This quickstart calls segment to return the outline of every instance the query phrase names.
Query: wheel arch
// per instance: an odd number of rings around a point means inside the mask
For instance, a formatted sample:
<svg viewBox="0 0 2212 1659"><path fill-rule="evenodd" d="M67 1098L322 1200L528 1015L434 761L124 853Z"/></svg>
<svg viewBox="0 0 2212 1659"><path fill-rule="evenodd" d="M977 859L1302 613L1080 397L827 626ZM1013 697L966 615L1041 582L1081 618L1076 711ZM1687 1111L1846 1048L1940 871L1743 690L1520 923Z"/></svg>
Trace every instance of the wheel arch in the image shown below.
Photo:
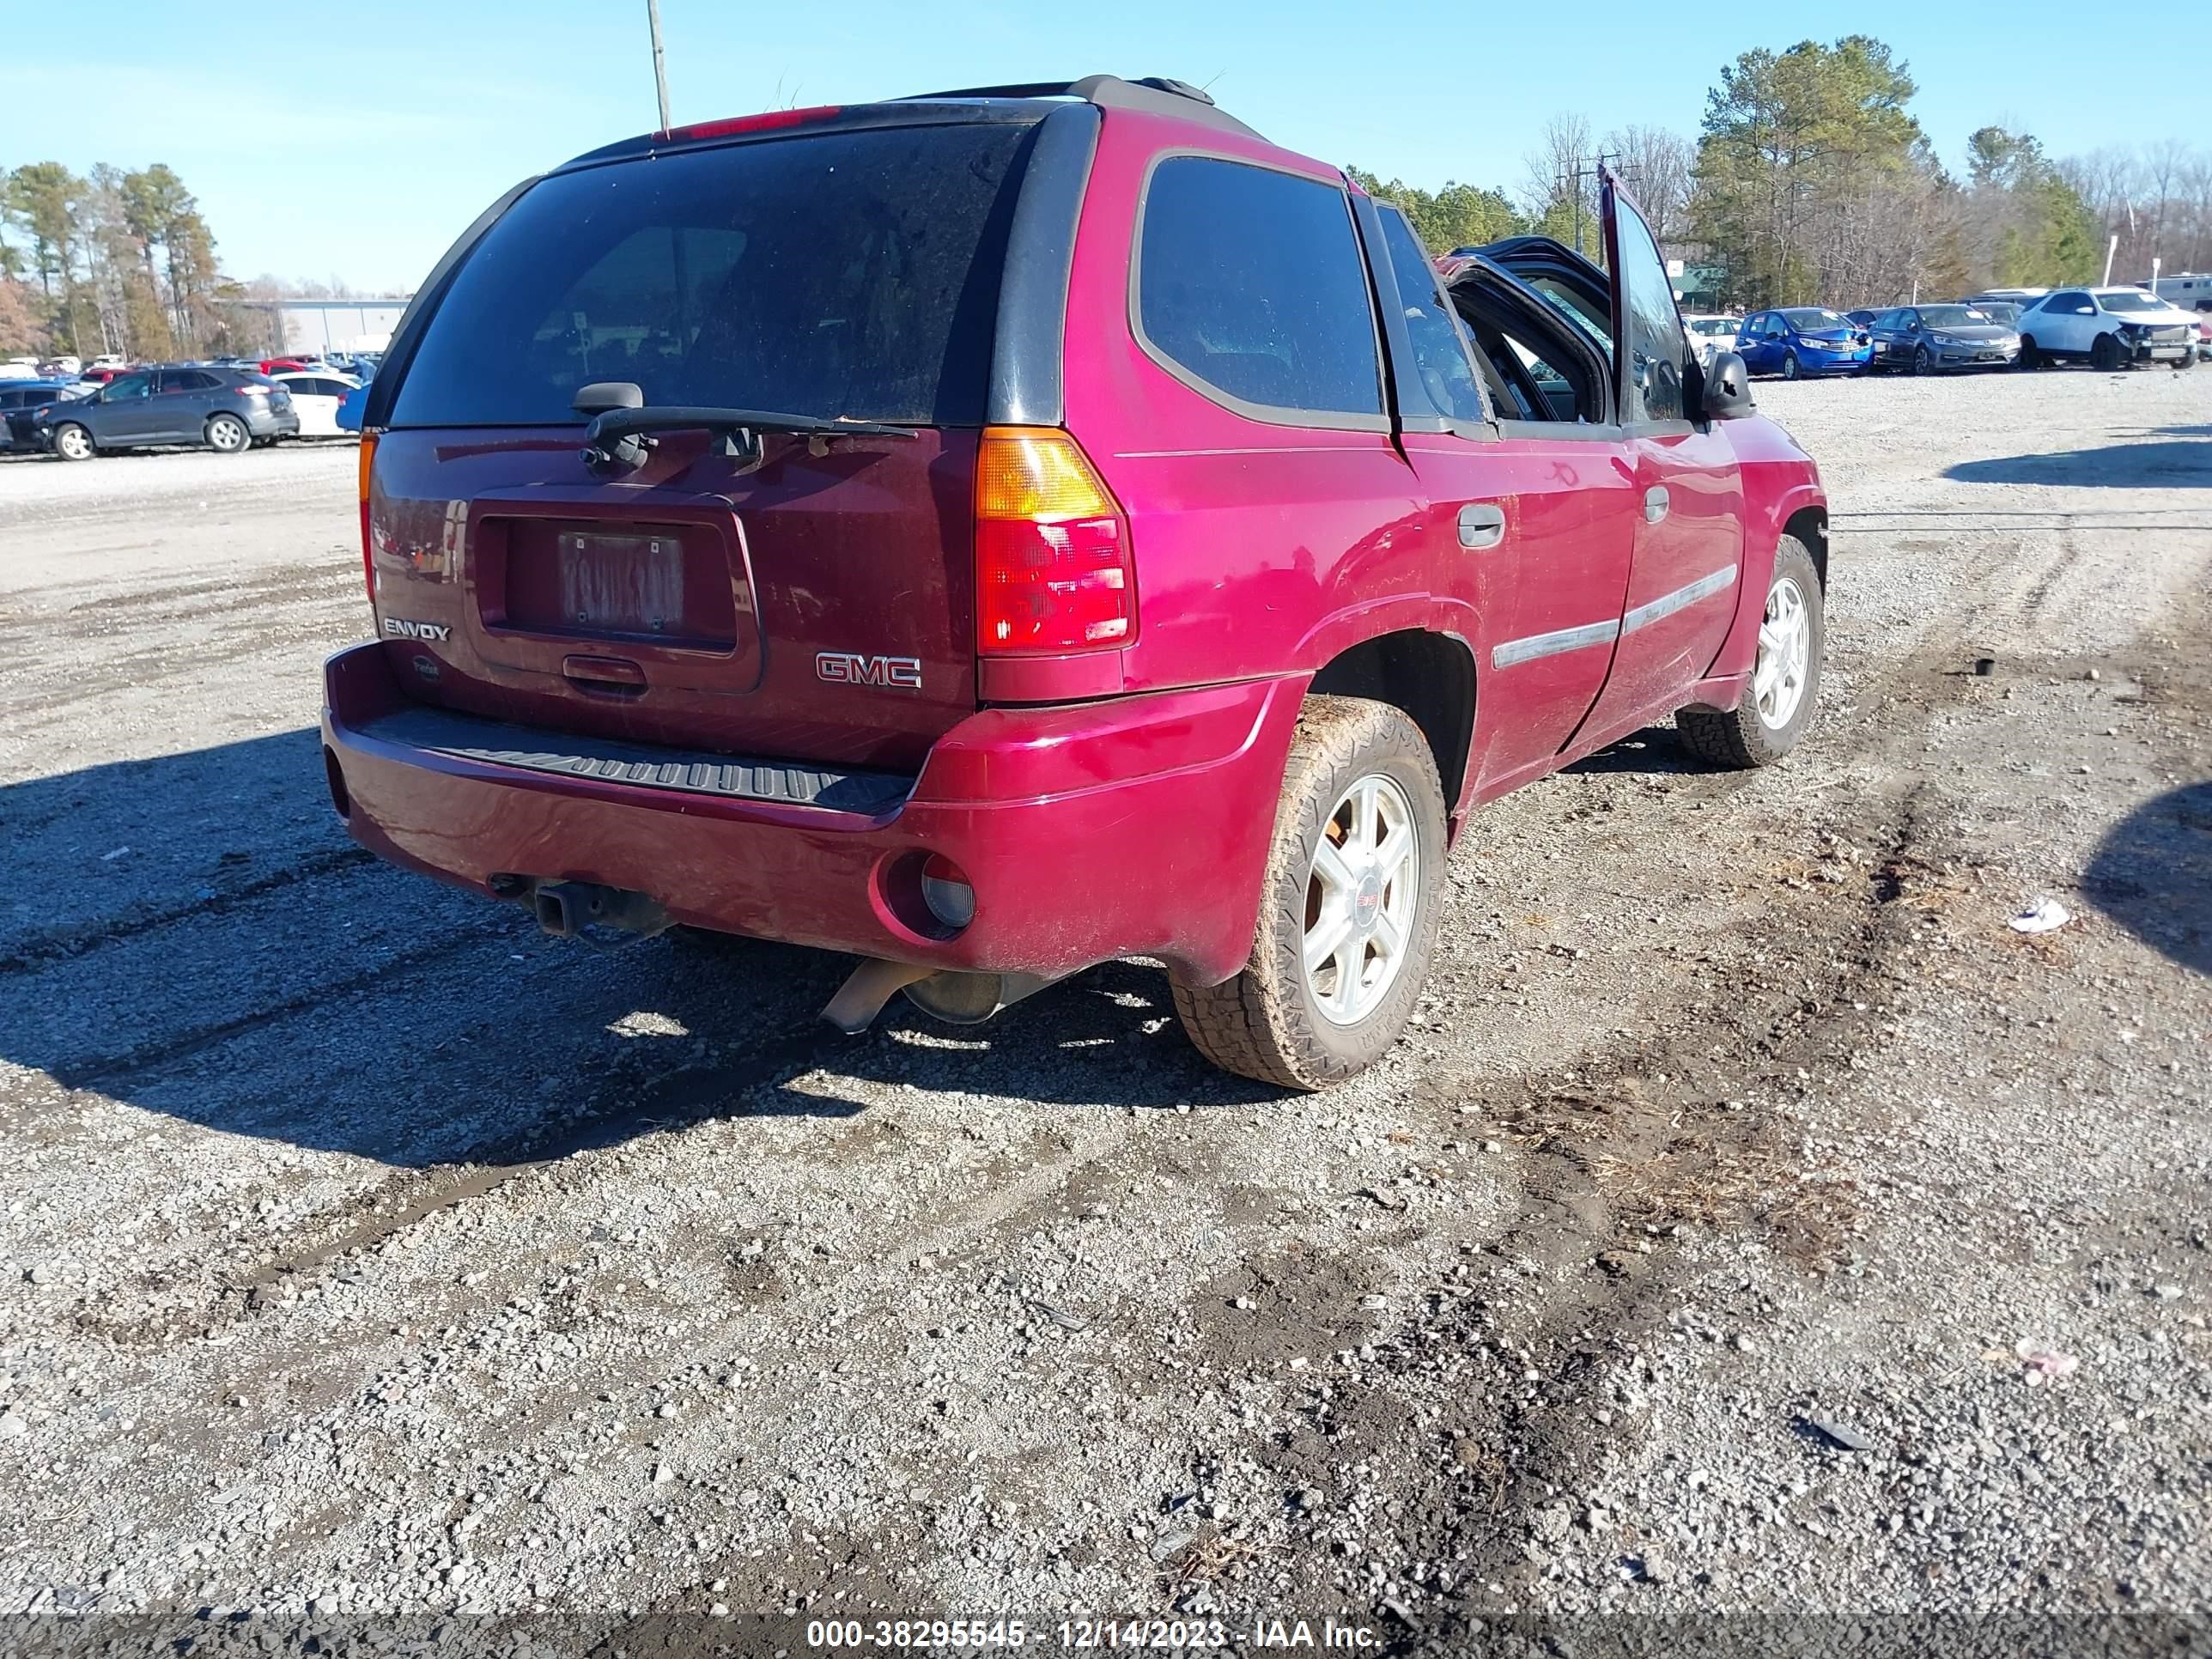
<svg viewBox="0 0 2212 1659"><path fill-rule="evenodd" d="M1341 649L1318 671L1308 688L1309 694L1360 697L1390 704L1411 717L1427 740L1443 786L1447 815L1455 821L1468 781L1479 690L1475 655L1470 644L1458 635L1421 629L1406 629L1369 636Z"/></svg>
<svg viewBox="0 0 2212 1659"><path fill-rule="evenodd" d="M1804 544L1811 556L1825 595L1828 584L1828 514L1824 505L1808 505L1799 508L1790 516L1782 527L1782 535L1794 537Z"/></svg>

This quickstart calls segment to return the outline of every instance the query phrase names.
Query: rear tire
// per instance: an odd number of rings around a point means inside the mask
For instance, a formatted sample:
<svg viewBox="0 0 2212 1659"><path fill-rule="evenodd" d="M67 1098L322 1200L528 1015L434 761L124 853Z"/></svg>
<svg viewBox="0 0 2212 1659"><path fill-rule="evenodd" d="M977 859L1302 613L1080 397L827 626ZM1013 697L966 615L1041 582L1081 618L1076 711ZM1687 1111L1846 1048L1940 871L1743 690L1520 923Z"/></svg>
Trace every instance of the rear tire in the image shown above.
<svg viewBox="0 0 2212 1659"><path fill-rule="evenodd" d="M2102 372L2117 372L2124 367L2118 338L2111 333L2101 333L2094 339L2089 358L2094 369Z"/></svg>
<svg viewBox="0 0 2212 1659"><path fill-rule="evenodd" d="M1286 1090L1313 1091L1350 1079L1381 1058L1399 1039L1427 977L1443 889L1446 804L1430 746L1408 714L1389 704L1343 696L1307 698L1291 745L1262 886L1255 945L1245 969L1220 986L1171 985L1176 1008L1192 1044L1214 1066ZM1310 969L1308 957L1327 951Z"/></svg>
<svg viewBox="0 0 2212 1659"><path fill-rule="evenodd" d="M2172 363L2171 367L2177 372L2194 368L2197 362L2197 355L2193 349L2191 353Z"/></svg>
<svg viewBox="0 0 2212 1659"><path fill-rule="evenodd" d="M88 431L82 426L72 422L55 428L52 441L53 452L64 461L79 461L93 458L96 450Z"/></svg>
<svg viewBox="0 0 2212 1659"><path fill-rule="evenodd" d="M1778 763L1796 745L1810 722L1816 701L1825 648L1824 599L1818 572L1808 550L1796 537L1784 535L1779 541L1762 623L1758 658L1738 707L1733 712L1686 708L1675 713L1675 726L1685 749L1710 764L1733 769L1753 769Z"/></svg>
<svg viewBox="0 0 2212 1659"><path fill-rule="evenodd" d="M243 453L252 447L252 434L245 423L234 416L220 412L209 419L203 432L207 446L219 453L229 455Z"/></svg>

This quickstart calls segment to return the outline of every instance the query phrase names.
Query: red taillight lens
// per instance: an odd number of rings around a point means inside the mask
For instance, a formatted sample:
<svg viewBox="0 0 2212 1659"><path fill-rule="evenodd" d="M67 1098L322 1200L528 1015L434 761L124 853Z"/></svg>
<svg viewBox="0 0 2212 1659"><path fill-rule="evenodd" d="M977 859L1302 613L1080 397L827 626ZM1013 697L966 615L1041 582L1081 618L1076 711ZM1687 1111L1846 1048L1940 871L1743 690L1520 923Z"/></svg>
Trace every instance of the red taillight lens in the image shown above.
<svg viewBox="0 0 2212 1659"><path fill-rule="evenodd" d="M359 507L364 575L368 594L373 606L377 600L371 524L371 489L373 466L377 444L376 434L365 430L361 436L358 455L358 483Z"/></svg>
<svg viewBox="0 0 2212 1659"><path fill-rule="evenodd" d="M1117 647L1128 642L1135 630L1136 601L1126 523L1112 497L1073 439L1057 429L993 428L983 434L977 461L976 531L978 650L991 655L1056 653Z"/></svg>

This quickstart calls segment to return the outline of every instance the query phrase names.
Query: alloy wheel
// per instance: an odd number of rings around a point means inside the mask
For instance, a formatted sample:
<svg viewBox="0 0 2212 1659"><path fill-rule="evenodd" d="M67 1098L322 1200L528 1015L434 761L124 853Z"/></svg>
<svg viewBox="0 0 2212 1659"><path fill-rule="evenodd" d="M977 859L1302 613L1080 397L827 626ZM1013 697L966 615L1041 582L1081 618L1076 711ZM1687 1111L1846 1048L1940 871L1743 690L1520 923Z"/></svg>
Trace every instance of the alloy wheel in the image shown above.
<svg viewBox="0 0 2212 1659"><path fill-rule="evenodd" d="M1413 807L1403 788L1389 776L1370 773L1347 787L1324 822L1307 882L1302 956L1306 987L1316 1008L1334 1024L1355 1025L1381 1006L1403 967L1412 945L1420 879L1420 851Z"/></svg>
<svg viewBox="0 0 2212 1659"><path fill-rule="evenodd" d="M1771 588L1759 631L1752 690L1761 722L1771 731L1787 727L1797 710L1806 686L1810 654L1810 620L1804 593L1792 577L1778 577Z"/></svg>
<svg viewBox="0 0 2212 1659"><path fill-rule="evenodd" d="M55 440L56 447L64 459L74 461L88 458L93 451L88 437L80 427L66 426L58 433Z"/></svg>

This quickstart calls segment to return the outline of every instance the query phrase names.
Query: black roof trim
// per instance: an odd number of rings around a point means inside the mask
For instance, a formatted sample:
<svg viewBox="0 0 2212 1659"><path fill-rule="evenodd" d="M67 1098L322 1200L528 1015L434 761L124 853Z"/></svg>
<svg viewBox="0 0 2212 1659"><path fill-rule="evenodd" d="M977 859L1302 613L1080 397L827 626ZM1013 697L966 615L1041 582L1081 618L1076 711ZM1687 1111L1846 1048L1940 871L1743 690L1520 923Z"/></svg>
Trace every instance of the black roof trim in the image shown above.
<svg viewBox="0 0 2212 1659"><path fill-rule="evenodd" d="M1069 82L1036 82L959 88L910 95L894 101L914 102L950 100L1075 98L1104 108L1124 108L1182 118L1266 142L1257 131L1219 108L1202 88L1171 77L1149 76L1128 79L1106 75L1093 75Z"/></svg>

